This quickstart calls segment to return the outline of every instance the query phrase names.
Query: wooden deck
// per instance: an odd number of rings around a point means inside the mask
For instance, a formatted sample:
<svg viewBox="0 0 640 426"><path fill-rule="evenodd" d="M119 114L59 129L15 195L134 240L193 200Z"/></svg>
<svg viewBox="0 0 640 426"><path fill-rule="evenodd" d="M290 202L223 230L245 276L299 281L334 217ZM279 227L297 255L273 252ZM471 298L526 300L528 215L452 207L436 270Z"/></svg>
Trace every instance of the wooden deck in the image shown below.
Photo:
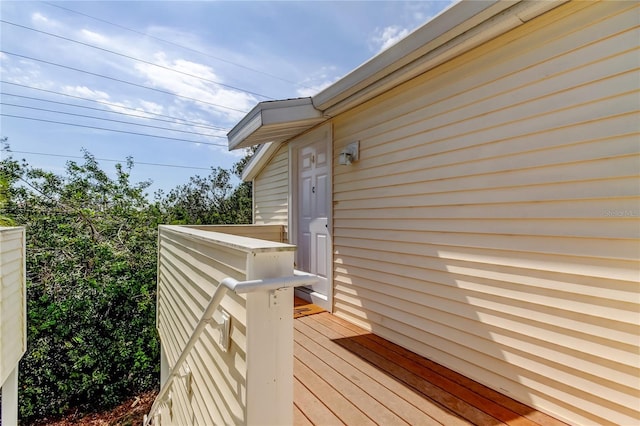
<svg viewBox="0 0 640 426"><path fill-rule="evenodd" d="M294 400L294 424L299 425L440 425L495 425L499 424L520 425L565 425L555 419L513 400L482 385L325 312L295 319Z"/></svg>

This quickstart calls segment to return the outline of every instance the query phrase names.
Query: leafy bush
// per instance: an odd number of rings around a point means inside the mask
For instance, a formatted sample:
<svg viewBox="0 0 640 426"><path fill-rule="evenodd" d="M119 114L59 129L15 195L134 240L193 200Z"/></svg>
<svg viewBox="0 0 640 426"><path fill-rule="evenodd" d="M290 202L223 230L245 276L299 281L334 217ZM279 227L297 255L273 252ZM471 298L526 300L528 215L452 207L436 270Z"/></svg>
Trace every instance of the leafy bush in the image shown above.
<svg viewBox="0 0 640 426"><path fill-rule="evenodd" d="M126 397L157 386L159 363L159 348L155 328L155 286L157 226L162 218L158 210L151 207L143 192L150 183L131 184L128 170L117 164L115 178L111 178L100 169L94 157L86 152L84 164L68 163L66 176L62 177L9 159L2 162L3 178L9 181L8 199L4 213L27 230L28 350L21 363L20 388L20 416L24 420L65 413L71 407L87 410L112 407Z"/></svg>
<svg viewBox="0 0 640 426"><path fill-rule="evenodd" d="M20 365L19 402L20 418L25 421L64 414L71 408L84 412L111 408L127 398L158 386L159 348L155 326L156 258L157 226L161 223L246 223L251 221L251 189L247 183L234 189L230 183L230 172L215 168L207 178L194 177L189 184L177 188L165 196L158 194L154 203L144 194L150 182L130 183L131 159L125 166L117 165L114 178L104 172L91 154L85 153L83 163L69 162L63 177L8 158L0 162L1 201L0 214L3 219L27 227L28 350Z"/></svg>

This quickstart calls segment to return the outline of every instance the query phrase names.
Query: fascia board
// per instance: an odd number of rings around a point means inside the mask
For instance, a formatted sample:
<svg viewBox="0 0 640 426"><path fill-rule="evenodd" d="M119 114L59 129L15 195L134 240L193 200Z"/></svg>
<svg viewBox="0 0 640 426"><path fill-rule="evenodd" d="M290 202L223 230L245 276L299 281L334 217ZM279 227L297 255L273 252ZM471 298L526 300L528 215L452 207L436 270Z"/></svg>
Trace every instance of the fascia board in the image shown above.
<svg viewBox="0 0 640 426"><path fill-rule="evenodd" d="M312 98L302 98L262 102L257 105L228 133L229 150L267 142L283 142L336 115L360 104L438 65L539 15L569 0L532 1L510 0L486 0L482 1L460 1L447 9L394 46L376 56Z"/></svg>
<svg viewBox="0 0 640 426"><path fill-rule="evenodd" d="M262 115L260 110L254 111L261 104L258 104L255 108L236 125L227 135L229 151L239 148L241 143L258 130L262 125Z"/></svg>
<svg viewBox="0 0 640 426"><path fill-rule="evenodd" d="M252 145L254 140L262 144L259 133L266 134L273 130L302 127L303 130L324 120L322 113L314 107L311 98L302 98L260 102L227 134L229 150L235 149ZM289 134L285 131L283 138Z"/></svg>
<svg viewBox="0 0 640 426"><path fill-rule="evenodd" d="M322 119L322 113L314 107L311 102L311 98L305 98L309 101L304 103L299 103L292 105L282 106L275 108L269 108L262 111L263 126L271 125L286 124L284 123L300 121L304 122L308 120L313 121L317 119Z"/></svg>
<svg viewBox="0 0 640 426"><path fill-rule="evenodd" d="M552 0L550 1L524 1L520 2L506 1L495 3L467 21L446 36L425 44L423 49L418 49L410 56L414 58L416 51L421 54L418 58L409 62L402 60L403 65L394 68L390 67L369 78L366 82L358 83L350 88L347 93L335 97L321 106L314 96L314 101L318 108L324 107L323 111L325 115L331 117L356 106L457 56L522 24L564 3L569 0ZM445 17L444 14L422 28L427 28L429 24ZM466 1L455 6L475 3ZM400 43L388 50L393 50Z"/></svg>

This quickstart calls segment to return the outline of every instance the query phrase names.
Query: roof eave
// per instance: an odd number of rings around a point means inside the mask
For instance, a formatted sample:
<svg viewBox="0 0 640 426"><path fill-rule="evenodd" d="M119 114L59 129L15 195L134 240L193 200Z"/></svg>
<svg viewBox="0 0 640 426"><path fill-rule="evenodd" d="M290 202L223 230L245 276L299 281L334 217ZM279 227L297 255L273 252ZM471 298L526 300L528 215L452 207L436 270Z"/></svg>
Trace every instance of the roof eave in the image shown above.
<svg viewBox="0 0 640 426"><path fill-rule="evenodd" d="M514 0L489 0L485 1L461 1L451 6L427 23L393 46L374 57L313 97L313 103L325 116L332 117L358 105L434 67L526 22L535 17L564 3L569 0L530 1Z"/></svg>
<svg viewBox="0 0 640 426"><path fill-rule="evenodd" d="M355 107L416 76L536 17L564 3L569 0L530 1L516 0L488 0L484 1L460 1L450 7L392 47L376 56L313 97L292 100L265 102L259 104L228 134L229 150L269 142L274 142L268 152L272 152L279 144L342 112ZM256 176L264 165L262 161L252 161L246 168L246 176ZM278 120L266 113L268 106L285 114L277 114ZM273 133L259 131L266 125ZM294 106L293 101L301 102Z"/></svg>
<svg viewBox="0 0 640 426"><path fill-rule="evenodd" d="M373 82L413 61L434 47L443 43L447 35L452 38L472 27L475 21L481 20L482 16L497 8L502 10L514 4L497 0L488 1L460 1L445 9L427 23L414 31L396 44L373 57L330 86L318 93L313 98L314 104L321 110L327 109L364 88Z"/></svg>
<svg viewBox="0 0 640 426"><path fill-rule="evenodd" d="M259 102L228 134L228 144L229 150L244 148L259 144L271 142L280 143L312 127L326 119L321 112L314 107L310 97L293 99Z"/></svg>

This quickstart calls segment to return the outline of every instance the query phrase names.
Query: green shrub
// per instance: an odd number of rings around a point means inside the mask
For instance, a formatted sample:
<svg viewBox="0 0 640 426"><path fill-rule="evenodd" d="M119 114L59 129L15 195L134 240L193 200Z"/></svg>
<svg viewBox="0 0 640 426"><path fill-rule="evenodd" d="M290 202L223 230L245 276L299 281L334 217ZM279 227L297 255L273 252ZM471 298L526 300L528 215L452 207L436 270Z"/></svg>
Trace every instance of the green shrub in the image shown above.
<svg viewBox="0 0 640 426"><path fill-rule="evenodd" d="M128 171L118 165L113 179L100 169L92 156L86 153L84 164L68 163L66 177L58 176L9 159L2 162L3 173L10 183L9 196L3 213L27 228L28 349L20 365L19 406L21 419L25 421L64 413L71 408L88 411L113 407L127 397L155 387L158 383L159 349L155 326L156 243L157 229L161 216L158 210L151 208L144 192L149 183L130 184Z"/></svg>
<svg viewBox="0 0 640 426"><path fill-rule="evenodd" d="M159 368L159 347L155 325L157 228L160 223L251 223L251 187L247 182L233 189L230 171L214 168L206 178L196 177L165 195L158 193L152 203L145 193L150 182L132 184L129 179L133 163L130 159L125 166L118 164L113 178L102 170L93 156L85 152L83 164L68 161L65 176L60 176L8 158L0 161L0 218L26 227L27 243L28 349L20 365L19 388L19 412L23 422L64 414L72 409L81 414L110 408L133 396L158 386ZM234 167L239 175L250 154Z"/></svg>

